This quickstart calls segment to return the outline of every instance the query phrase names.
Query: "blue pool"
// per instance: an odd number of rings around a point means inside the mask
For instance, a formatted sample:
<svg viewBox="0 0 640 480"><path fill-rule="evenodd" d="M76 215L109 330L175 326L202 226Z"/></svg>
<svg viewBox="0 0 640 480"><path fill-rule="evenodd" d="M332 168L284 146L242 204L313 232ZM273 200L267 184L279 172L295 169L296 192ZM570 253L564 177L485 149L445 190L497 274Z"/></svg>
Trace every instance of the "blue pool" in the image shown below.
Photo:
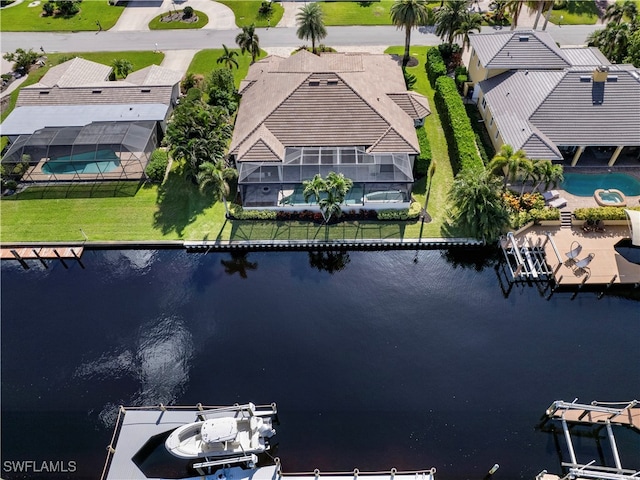
<svg viewBox="0 0 640 480"><path fill-rule="evenodd" d="M634 177L623 173L589 174L583 174L565 173L564 180L560 187L569 193L579 196L592 196L597 189L616 189L630 196L640 195L640 181Z"/></svg>
<svg viewBox="0 0 640 480"><path fill-rule="evenodd" d="M96 152L90 152L67 156L56 157L49 160L42 166L42 172L46 174L86 174L107 173L117 169L120 165L120 160L116 154L111 150L100 150Z"/></svg>

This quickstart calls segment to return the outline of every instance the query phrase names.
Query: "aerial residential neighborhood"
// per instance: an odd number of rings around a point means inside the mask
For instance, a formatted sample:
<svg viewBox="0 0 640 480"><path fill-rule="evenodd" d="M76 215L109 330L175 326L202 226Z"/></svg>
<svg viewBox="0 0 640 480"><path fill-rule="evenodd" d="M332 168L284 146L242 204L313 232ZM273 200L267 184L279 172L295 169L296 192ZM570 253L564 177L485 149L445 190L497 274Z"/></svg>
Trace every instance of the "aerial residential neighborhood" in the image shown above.
<svg viewBox="0 0 640 480"><path fill-rule="evenodd" d="M638 350L640 283L640 0L352 0L108 0L1 0L0 178L2 478L287 480L355 480L500 480L629 480L640 475L637 453L640 429Z"/></svg>

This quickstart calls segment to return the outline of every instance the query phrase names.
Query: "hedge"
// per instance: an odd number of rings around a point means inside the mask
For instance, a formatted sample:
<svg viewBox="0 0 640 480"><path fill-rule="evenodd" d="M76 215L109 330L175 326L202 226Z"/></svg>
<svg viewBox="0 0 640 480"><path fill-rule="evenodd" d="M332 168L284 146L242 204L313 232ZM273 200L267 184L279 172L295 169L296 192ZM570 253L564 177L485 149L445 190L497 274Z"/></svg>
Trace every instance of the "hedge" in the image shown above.
<svg viewBox="0 0 640 480"><path fill-rule="evenodd" d="M440 117L449 148L449 152L455 174L465 170L479 170L485 167L479 154L476 142L476 138L464 105L455 85L455 81L449 77L443 76L437 79L436 84L434 101Z"/></svg>
<svg viewBox="0 0 640 480"><path fill-rule="evenodd" d="M442 76L445 76L447 72L447 67L438 48L430 48L427 52L426 58L425 69L430 82L433 88L437 79Z"/></svg>
<svg viewBox="0 0 640 480"><path fill-rule="evenodd" d="M420 154L416 159L414 165L415 177L420 178L426 175L430 164L432 160L432 154L428 137L424 125L416 130L420 148Z"/></svg>
<svg viewBox="0 0 640 480"><path fill-rule="evenodd" d="M276 220L277 211L269 210L245 210L239 205L235 204L231 204L229 208L231 217L237 220Z"/></svg>
<svg viewBox="0 0 640 480"><path fill-rule="evenodd" d="M148 165L145 170L146 174L152 182L161 183L164 179L168 163L168 154L166 150L161 149L157 149L152 152Z"/></svg>
<svg viewBox="0 0 640 480"><path fill-rule="evenodd" d="M593 207L591 208L579 208L574 211L575 218L579 220L626 220L625 208L629 210L633 210L640 211L640 207Z"/></svg>
<svg viewBox="0 0 640 480"><path fill-rule="evenodd" d="M404 221L409 220L415 220L419 218L421 211L421 204L418 202L412 202L408 209L392 210L393 209L385 210L381 210L377 212L377 216L378 220L400 220Z"/></svg>

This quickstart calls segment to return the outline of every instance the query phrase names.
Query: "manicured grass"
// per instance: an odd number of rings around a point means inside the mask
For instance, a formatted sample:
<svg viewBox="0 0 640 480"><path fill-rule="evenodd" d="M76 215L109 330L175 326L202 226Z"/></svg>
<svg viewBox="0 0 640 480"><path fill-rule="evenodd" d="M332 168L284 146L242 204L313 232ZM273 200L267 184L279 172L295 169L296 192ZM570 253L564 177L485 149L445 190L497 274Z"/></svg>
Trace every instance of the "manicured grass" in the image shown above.
<svg viewBox="0 0 640 480"><path fill-rule="evenodd" d="M213 202L209 196L200 194L194 185L184 181L177 173L172 172L164 186L143 186L136 192L127 192L132 196L114 196L116 189L113 185L100 186L100 197L85 190L93 187L63 187L44 189L29 189L16 197L6 198L0 201L0 240L4 242L21 241L82 241L81 227L91 240L201 240L314 239L318 240L380 238L406 238L460 236L446 224L446 197L453 180L453 173L450 163L445 139L436 110L433 106L433 92L428 83L424 69L424 63L427 47L412 47L411 54L419 59L419 65L408 69L418 78L414 90L427 95L432 106L432 113L426 119L426 129L437 168L429 191L425 177L414 185L414 197L424 205L428 195L427 210L433 221L389 222L355 221L329 226L318 225L310 222L265 222L225 220L222 202ZM206 74L215 67L215 52L206 51L197 63L195 58L190 71ZM401 54L404 47L391 47L387 53ZM79 198L60 198L66 196Z"/></svg>
<svg viewBox="0 0 640 480"><path fill-rule="evenodd" d="M145 51L125 51L123 52L90 52L68 53L57 53L47 54L47 62L45 66L32 70L29 74L27 79L21 86L21 88L38 82L52 66L57 65L62 58L71 58L78 56L88 60L108 65L110 65L114 59L125 59L131 62L135 71L153 64L160 64L164 58L164 54L159 52ZM20 89L11 93L10 105L0 118L1 122L10 114L15 105Z"/></svg>
<svg viewBox="0 0 640 480"><path fill-rule="evenodd" d="M194 10L194 15L199 18L196 22L188 22L178 21L164 22L160 20L163 17L173 12L169 11L156 17L148 24L150 30L160 30L183 29L198 29L204 27L209 21L208 16L204 13L200 11Z"/></svg>
<svg viewBox="0 0 640 480"><path fill-rule="evenodd" d="M394 2L393 0L380 0L369 2L345 1L329 1L320 3L322 9L324 13L324 20L326 25L333 25L337 26L346 25L391 25L390 9ZM428 7L440 6L440 2L429 2Z"/></svg>
<svg viewBox="0 0 640 480"><path fill-rule="evenodd" d="M259 11L262 1L250 0L216 0L230 8L234 12L236 24L239 28L246 25L254 24L258 27L263 27L276 26L283 16L284 8L278 3L272 1L273 13L270 19L259 18Z"/></svg>
<svg viewBox="0 0 640 480"><path fill-rule="evenodd" d="M97 20L101 25L103 30L107 30L114 26L126 6L122 4L114 6L108 4L106 0L102 1L83 1L80 5L80 12L71 18L53 17L41 17L43 2L34 7L28 7L30 1L26 0L18 5L3 9L0 18L0 30L4 32L11 31L98 31Z"/></svg>
<svg viewBox="0 0 640 480"><path fill-rule="evenodd" d="M551 15L549 21L557 25L593 25L599 20L598 15L598 11L594 1L569 1L565 9L561 9L553 10Z"/></svg>
<svg viewBox="0 0 640 480"><path fill-rule="evenodd" d="M189 73L200 74L206 76L213 70L219 68L224 68L223 64L217 63L217 59L221 57L224 52L224 49L208 49L199 51L194 57L187 71ZM241 54L240 49L230 49L238 52L238 56L234 57L237 61L240 67L232 69L236 86L237 88L241 81L247 74L249 66L251 62L251 57L249 53ZM262 58L266 56L266 52L261 50L260 56L257 58Z"/></svg>

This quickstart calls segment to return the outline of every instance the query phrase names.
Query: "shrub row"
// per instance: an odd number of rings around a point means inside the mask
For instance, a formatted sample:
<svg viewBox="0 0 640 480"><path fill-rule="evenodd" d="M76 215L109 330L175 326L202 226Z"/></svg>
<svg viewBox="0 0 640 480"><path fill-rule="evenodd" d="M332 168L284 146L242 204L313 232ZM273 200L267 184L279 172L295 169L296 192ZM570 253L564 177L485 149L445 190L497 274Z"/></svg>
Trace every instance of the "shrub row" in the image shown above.
<svg viewBox="0 0 640 480"><path fill-rule="evenodd" d="M160 149L155 149L152 154L149 162L145 170L146 174L152 182L160 183L163 181L166 171L168 163L168 154L166 150Z"/></svg>
<svg viewBox="0 0 640 480"><path fill-rule="evenodd" d="M479 155L474 133L463 103L457 90L454 80L446 76L440 76L436 82L435 93L435 104L441 119L444 132L447 138L452 165L456 174L463 170L479 170L484 168L483 162Z"/></svg>
<svg viewBox="0 0 640 480"><path fill-rule="evenodd" d="M432 154L428 137L424 125L416 130L420 148L420 155L415 159L414 167L415 179L420 178L426 175L430 164L432 160Z"/></svg>
<svg viewBox="0 0 640 480"><path fill-rule="evenodd" d="M627 218L623 207L595 207L591 208L579 208L574 211L575 218L579 220L626 220ZM640 211L640 207L626 207L627 209Z"/></svg>
<svg viewBox="0 0 640 480"><path fill-rule="evenodd" d="M421 211L421 206L419 202L412 202L408 209L394 210L381 210L377 212L377 220L393 220L397 221L400 220L404 221L409 220L415 220L419 218Z"/></svg>
<svg viewBox="0 0 640 480"><path fill-rule="evenodd" d="M249 210L244 210L241 205L233 204L229 207L231 218L238 220L266 220L289 221L311 221L323 224L324 220L321 213L308 210L298 212L294 211ZM349 212L344 212L340 219L333 217L329 223L337 223L338 221L375 220L414 220L418 218L421 212L421 205L417 202L413 202L409 209L393 210L361 210Z"/></svg>
<svg viewBox="0 0 640 480"><path fill-rule="evenodd" d="M442 76L446 75L447 71L447 68L442 56L438 48L430 48L427 52L426 58L425 69L430 82L432 87L434 87L437 79Z"/></svg>
<svg viewBox="0 0 640 480"><path fill-rule="evenodd" d="M244 210L241 205L236 204L232 204L229 206L230 216L237 220L276 220L276 211L264 210Z"/></svg>

